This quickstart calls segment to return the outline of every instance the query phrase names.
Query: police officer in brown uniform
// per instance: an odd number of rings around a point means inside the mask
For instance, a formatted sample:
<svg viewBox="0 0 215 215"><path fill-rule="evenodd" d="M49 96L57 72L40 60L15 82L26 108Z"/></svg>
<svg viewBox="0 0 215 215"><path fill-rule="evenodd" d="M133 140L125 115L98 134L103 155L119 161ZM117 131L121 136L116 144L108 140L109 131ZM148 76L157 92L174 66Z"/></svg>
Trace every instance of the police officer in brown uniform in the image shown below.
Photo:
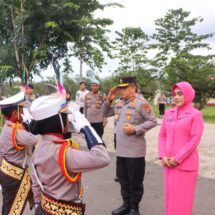
<svg viewBox="0 0 215 215"><path fill-rule="evenodd" d="M108 95L104 108L104 114L106 117L114 115L116 123L116 139L117 143L116 147L117 163L117 174L121 187L121 193L123 200L122 206L117 209L112 211L112 215L122 215L126 214L133 215L139 215L139 203L141 200L143 193L143 182L145 170L145 160L146 148L145 133L156 125L156 118L150 106L146 100L138 96L135 92L136 90L135 77L126 77L121 79L120 80L120 84L116 87L112 88ZM111 106L111 102L116 98L117 90L120 94L120 100L116 104Z"/></svg>
<svg viewBox="0 0 215 215"><path fill-rule="evenodd" d="M22 118L25 92L20 92L20 93L5 99L0 102L1 111L5 119L5 122L1 132L0 139L0 156L2 156L1 160L0 169L0 183L2 187L3 202L2 211L2 215L14 214L19 215L23 213L26 203L30 196L31 192L31 185L29 172L27 164L27 158L29 154L29 147L31 148L38 142L38 138L27 131L25 129L22 123Z"/></svg>
<svg viewBox="0 0 215 215"><path fill-rule="evenodd" d="M34 119L31 130L35 134L41 134L43 139L40 145L35 150L32 159L33 176L32 174L34 198L36 210L36 214L41 215L46 215L50 214L55 215L64 215L71 214L84 215L84 205L82 201L82 191L81 176L83 172L95 170L106 166L110 163L110 159L101 139L90 125L86 118L78 111L72 112L72 122L76 130L84 134L89 151L79 150L76 144L71 140L63 140L63 133L67 132L69 125L69 123L65 107L65 100L62 96L51 95L49 96L43 96L35 100L32 104L30 110Z"/></svg>
<svg viewBox="0 0 215 215"><path fill-rule="evenodd" d="M107 123L107 119L103 116L103 105L105 101L106 97L105 94L99 91L100 85L99 81L97 80L92 80L91 83L90 89L91 91L87 94L85 98L84 109L84 114L90 123L91 125L96 131L101 138L104 132L104 128Z"/></svg>

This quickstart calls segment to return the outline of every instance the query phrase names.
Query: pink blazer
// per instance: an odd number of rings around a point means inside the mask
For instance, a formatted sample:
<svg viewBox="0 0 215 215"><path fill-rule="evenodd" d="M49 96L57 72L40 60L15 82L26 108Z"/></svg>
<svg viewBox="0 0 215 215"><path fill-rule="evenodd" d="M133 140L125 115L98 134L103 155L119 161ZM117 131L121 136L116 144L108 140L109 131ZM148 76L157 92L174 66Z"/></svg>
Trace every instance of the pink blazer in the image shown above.
<svg viewBox="0 0 215 215"><path fill-rule="evenodd" d="M159 135L158 146L158 154L159 158L166 156L174 157L174 158L179 164L175 168L183 170L190 170L188 171L198 170L199 158L198 153L198 149L197 147L200 141L203 131L204 124L201 112L191 106L182 109L178 117L177 116L177 111L178 111L177 107L167 110L163 119Z"/></svg>

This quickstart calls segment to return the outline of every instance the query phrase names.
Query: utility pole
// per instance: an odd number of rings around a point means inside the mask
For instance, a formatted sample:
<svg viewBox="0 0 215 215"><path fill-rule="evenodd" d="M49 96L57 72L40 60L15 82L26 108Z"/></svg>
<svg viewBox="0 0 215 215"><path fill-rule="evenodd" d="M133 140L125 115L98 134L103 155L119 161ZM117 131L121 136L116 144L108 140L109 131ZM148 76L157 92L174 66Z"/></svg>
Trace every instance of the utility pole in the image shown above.
<svg viewBox="0 0 215 215"><path fill-rule="evenodd" d="M80 80L82 80L83 76L83 61L81 56L80 59L80 74L79 72L80 76Z"/></svg>

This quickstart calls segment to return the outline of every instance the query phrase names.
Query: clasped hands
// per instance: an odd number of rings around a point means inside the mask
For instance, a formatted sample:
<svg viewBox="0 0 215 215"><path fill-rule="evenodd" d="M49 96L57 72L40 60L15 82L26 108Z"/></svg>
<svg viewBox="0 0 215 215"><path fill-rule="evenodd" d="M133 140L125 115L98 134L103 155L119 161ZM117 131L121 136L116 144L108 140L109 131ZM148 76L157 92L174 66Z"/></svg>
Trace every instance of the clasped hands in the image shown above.
<svg viewBox="0 0 215 215"><path fill-rule="evenodd" d="M166 166L172 168L178 165L177 161L172 157L169 157L166 156L162 157L162 162L163 166Z"/></svg>
<svg viewBox="0 0 215 215"><path fill-rule="evenodd" d="M124 132L129 135L131 135L135 133L135 129L134 125L127 123L125 123L123 127Z"/></svg>

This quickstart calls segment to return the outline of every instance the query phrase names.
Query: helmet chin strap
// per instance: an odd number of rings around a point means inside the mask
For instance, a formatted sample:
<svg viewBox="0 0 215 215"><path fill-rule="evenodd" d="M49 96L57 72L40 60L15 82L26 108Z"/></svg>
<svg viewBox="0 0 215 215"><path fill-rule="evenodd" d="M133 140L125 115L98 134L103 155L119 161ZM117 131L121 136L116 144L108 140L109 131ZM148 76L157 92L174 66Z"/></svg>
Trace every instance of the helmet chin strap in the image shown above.
<svg viewBox="0 0 215 215"><path fill-rule="evenodd" d="M19 122L20 120L20 112L18 104L17 106L17 111L18 115L17 118Z"/></svg>
<svg viewBox="0 0 215 215"><path fill-rule="evenodd" d="M61 114L58 114L60 119L61 126L62 130L62 133L64 133L64 127L63 120Z"/></svg>
<svg viewBox="0 0 215 215"><path fill-rule="evenodd" d="M18 105L17 106L17 114L18 112L17 118L18 122L21 122L22 121L22 117L20 115L20 108L24 108L22 106Z"/></svg>
<svg viewBox="0 0 215 215"><path fill-rule="evenodd" d="M16 122L18 122L16 121L21 122L20 112L19 105L17 105L17 116L15 120Z"/></svg>

